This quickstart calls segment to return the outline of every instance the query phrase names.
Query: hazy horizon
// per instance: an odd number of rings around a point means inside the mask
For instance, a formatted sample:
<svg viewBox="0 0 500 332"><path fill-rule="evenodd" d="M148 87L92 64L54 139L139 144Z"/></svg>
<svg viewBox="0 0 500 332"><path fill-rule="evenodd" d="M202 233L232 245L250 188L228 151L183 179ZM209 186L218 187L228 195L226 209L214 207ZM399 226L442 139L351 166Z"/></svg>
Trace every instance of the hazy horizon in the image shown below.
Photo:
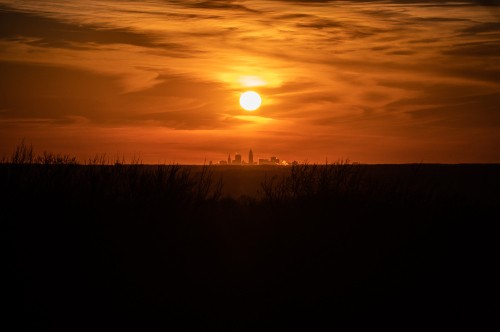
<svg viewBox="0 0 500 332"><path fill-rule="evenodd" d="M370 164L407 163L500 163L500 5L498 1L340 1L230 0L186 1L161 0L141 1L32 1L0 0L0 158L9 156L23 139L38 152L47 151L71 155L82 161L99 154L123 156L127 161L137 156L146 164L202 164L211 160L214 164L240 151L246 160L250 149L254 150L255 160L275 156L282 160L315 163L344 160ZM262 106L253 112L245 111L238 103L239 94L248 90L258 91L262 98Z"/></svg>

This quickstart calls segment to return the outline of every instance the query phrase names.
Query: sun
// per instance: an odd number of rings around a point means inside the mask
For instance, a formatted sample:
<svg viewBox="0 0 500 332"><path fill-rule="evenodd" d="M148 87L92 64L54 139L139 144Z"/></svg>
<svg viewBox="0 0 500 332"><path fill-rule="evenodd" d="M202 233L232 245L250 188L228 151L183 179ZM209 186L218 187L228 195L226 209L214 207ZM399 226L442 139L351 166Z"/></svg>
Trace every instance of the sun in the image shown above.
<svg viewBox="0 0 500 332"><path fill-rule="evenodd" d="M253 111L259 108L262 102L262 100L260 96L257 92L253 91L247 91L243 93L242 93L240 97L240 103L241 107L247 111Z"/></svg>

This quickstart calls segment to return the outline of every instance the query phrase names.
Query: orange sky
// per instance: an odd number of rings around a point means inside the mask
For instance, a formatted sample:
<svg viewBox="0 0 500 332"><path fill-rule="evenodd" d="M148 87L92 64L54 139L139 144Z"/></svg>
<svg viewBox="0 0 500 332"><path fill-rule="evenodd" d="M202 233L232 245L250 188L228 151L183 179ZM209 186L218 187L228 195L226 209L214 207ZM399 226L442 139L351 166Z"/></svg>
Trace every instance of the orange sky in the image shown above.
<svg viewBox="0 0 500 332"><path fill-rule="evenodd" d="M72 155L83 161L97 154L141 159L145 163L179 163L199 164L227 159L228 154L242 153L245 161L249 149L253 149L255 159L275 156L283 160L316 163L348 159L364 163L438 162L445 163L478 162L500 162L500 5L498 1L281 1L277 0L219 1L110 1L94 0L13 1L0 0L0 157L8 157L23 138L39 152L47 151ZM260 92L264 103L257 111L247 112L238 105L239 94L249 89Z"/></svg>

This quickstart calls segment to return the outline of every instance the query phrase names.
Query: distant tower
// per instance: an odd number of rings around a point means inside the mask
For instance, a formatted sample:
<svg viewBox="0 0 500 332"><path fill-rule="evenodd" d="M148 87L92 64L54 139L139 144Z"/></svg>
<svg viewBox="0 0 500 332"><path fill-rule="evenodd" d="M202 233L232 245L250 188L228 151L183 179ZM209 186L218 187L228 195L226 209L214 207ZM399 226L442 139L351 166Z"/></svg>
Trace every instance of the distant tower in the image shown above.
<svg viewBox="0 0 500 332"><path fill-rule="evenodd" d="M236 153L234 162L232 163L237 164L241 164L242 162L241 155L240 153Z"/></svg>
<svg viewBox="0 0 500 332"><path fill-rule="evenodd" d="M253 165L253 152L250 148L249 155L249 164L252 165Z"/></svg>
<svg viewBox="0 0 500 332"><path fill-rule="evenodd" d="M229 153L227 161L229 165L230 163L231 165L231 158Z"/></svg>

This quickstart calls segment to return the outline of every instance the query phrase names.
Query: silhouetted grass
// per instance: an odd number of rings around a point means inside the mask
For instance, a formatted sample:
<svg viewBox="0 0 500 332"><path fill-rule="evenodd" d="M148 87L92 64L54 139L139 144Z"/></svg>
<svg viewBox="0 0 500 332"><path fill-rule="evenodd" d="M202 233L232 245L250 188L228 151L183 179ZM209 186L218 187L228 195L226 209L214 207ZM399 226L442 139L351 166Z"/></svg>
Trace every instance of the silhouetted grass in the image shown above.
<svg viewBox="0 0 500 332"><path fill-rule="evenodd" d="M209 328L238 330L305 328L332 328L343 322L355 323L366 318L387 323L395 317L424 322L432 320L463 322L471 315L476 319L487 312L476 292L488 291L493 255L492 216L499 212L500 174L498 165L361 165L342 161L321 165L298 165L272 170L262 179L260 195L233 197L224 193L224 172L218 174L215 166L143 165L138 158L127 164L123 159L98 156L81 164L73 157L48 153L36 156L33 147L22 143L0 166L0 193L2 229L9 248L12 308L21 318L15 322L21 329L38 330L105 328L114 329L124 327L149 330L156 326L178 330L202 330Z"/></svg>

